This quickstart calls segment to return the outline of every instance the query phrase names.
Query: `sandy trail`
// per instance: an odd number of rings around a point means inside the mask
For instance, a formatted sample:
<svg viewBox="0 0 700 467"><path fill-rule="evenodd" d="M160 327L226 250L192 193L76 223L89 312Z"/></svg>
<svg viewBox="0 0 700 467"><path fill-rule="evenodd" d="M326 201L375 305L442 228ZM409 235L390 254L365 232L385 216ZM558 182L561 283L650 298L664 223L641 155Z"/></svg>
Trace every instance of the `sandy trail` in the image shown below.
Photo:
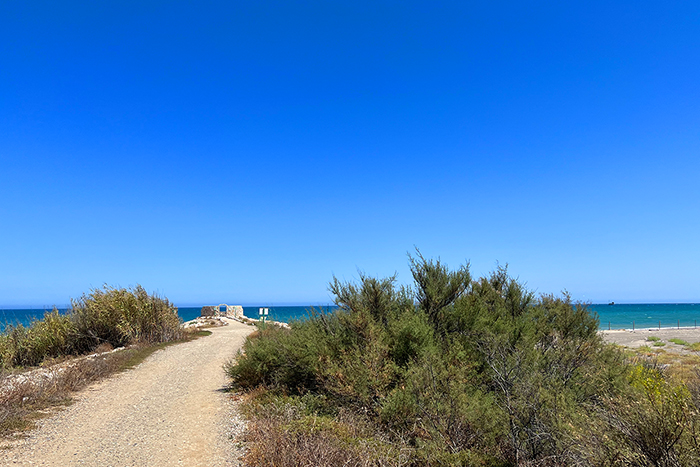
<svg viewBox="0 0 700 467"><path fill-rule="evenodd" d="M234 408L222 390L227 381L221 366L235 354L253 328L228 319L229 325L212 329L212 335L159 350L137 367L96 384L77 394L75 404L40 422L39 428L30 433L28 438L14 443L10 448L0 452L0 465L87 466L222 466L237 465L233 455L233 448L227 434L235 414Z"/></svg>

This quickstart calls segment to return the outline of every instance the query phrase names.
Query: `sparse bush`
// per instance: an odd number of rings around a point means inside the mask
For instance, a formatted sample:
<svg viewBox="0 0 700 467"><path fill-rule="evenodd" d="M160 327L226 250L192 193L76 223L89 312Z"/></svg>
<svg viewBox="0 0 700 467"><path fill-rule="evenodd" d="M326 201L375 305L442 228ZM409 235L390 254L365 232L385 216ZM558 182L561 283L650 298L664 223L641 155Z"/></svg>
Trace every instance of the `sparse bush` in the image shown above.
<svg viewBox="0 0 700 467"><path fill-rule="evenodd" d="M606 414L613 429L611 434L617 441L619 459L629 465L656 467L694 466L700 464L700 453L697 436L700 425L700 417L697 404L689 387L684 383L670 380L657 365L647 362L634 365L629 374L630 392L625 399L620 398L609 401Z"/></svg>

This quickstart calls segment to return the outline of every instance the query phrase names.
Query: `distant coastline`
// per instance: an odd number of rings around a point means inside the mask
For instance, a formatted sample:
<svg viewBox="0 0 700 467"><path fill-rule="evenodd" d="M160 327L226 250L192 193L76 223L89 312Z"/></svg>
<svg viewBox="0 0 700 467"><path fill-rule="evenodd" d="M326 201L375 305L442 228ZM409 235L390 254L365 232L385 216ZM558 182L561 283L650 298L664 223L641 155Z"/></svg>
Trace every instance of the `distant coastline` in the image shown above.
<svg viewBox="0 0 700 467"><path fill-rule="evenodd" d="M305 319L308 315L310 309L321 310L319 309L328 310L328 306L276 306L263 305L259 306L243 306L244 314L247 318L254 319L259 319L258 309L263 306L269 309L267 320L288 323L291 321L299 319ZM51 310L32 308L0 308L0 331L9 325L14 325L21 324L25 326L31 323L31 320L42 319L45 312ZM178 314L183 322L192 320L200 316L202 307L178 307ZM60 312L65 313L68 308L57 308Z"/></svg>
<svg viewBox="0 0 700 467"><path fill-rule="evenodd" d="M616 304L590 304L590 310L598 314L601 330L609 329L656 328L673 328L682 327L693 328L700 323L700 303L626 304L614 303Z"/></svg>
<svg viewBox="0 0 700 467"><path fill-rule="evenodd" d="M614 305L606 304L590 304L590 310L598 314L601 330L637 329L668 328L695 328L700 322L700 303L625 304L615 303ZM269 308L270 312L267 319L287 323L293 320L306 319L311 308L328 310L329 306L277 306L261 305L259 306L244 306L244 315L251 319L258 319L258 309L263 306ZM9 324L13 325L20 324L27 325L34 319L42 319L45 309L15 308L0 308L0 329ZM179 307L178 313L183 321L189 321L200 315L201 306L196 307ZM59 311L65 312L67 308L59 309Z"/></svg>

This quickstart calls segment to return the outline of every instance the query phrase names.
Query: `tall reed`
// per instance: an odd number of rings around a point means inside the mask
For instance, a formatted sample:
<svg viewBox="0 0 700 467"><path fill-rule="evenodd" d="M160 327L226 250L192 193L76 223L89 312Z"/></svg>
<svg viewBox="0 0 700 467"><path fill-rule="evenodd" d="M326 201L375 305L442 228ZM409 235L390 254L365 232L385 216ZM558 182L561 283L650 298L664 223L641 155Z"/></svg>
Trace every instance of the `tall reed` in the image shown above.
<svg viewBox="0 0 700 467"><path fill-rule="evenodd" d="M157 343L170 341L182 337L177 308L166 299L153 294L148 294L142 286L138 285L134 288L116 288L105 285L102 289L95 289L72 301L72 306L65 315L54 309L44 315L43 319L34 321L28 326L19 325L8 327L0 336L0 369L5 370L15 367L36 366L46 359L91 352L100 345L105 344L117 347L135 343Z"/></svg>

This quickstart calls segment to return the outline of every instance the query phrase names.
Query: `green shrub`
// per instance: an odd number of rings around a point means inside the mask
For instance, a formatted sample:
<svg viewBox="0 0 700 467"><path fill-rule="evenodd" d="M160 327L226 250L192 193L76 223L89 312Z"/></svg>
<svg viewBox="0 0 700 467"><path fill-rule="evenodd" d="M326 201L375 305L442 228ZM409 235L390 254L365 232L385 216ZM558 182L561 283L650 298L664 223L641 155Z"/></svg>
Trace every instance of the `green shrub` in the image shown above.
<svg viewBox="0 0 700 467"><path fill-rule="evenodd" d="M8 327L0 336L0 356L3 368L19 366L32 366L37 365L45 359L71 354L73 350L73 344L72 340L73 332L72 324L69 316L61 314L55 309L50 312L46 312L42 320L35 320L27 327L20 325Z"/></svg>
<svg viewBox="0 0 700 467"><path fill-rule="evenodd" d="M131 289L118 289L105 286L102 290L97 289L77 300L73 300L71 309L64 315L55 310L45 313L43 319L34 321L27 327L21 325L8 327L0 336L0 368L5 369L16 367L40 365L45 359L90 352L103 343L116 347L138 342L149 343L167 342L183 336L176 308L167 300L154 295L149 295L141 286Z"/></svg>
<svg viewBox="0 0 700 467"><path fill-rule="evenodd" d="M78 351L89 351L104 342L116 347L136 342L161 343L176 339L182 336L177 309L166 299L154 295L150 295L139 285L132 289L106 287L95 289L78 299L73 301L70 313L76 334L75 346Z"/></svg>
<svg viewBox="0 0 700 467"><path fill-rule="evenodd" d="M292 324L291 329L263 328L256 338L249 338L237 360L227 367L234 386L247 389L263 386L274 392L322 402L323 420L314 418L319 413L289 409L286 414L253 416L273 425L281 443L289 443L291 450L323 445L342 454L338 459L350 465L375 465L367 452L355 450L344 430L352 429L339 423L340 414L349 413L368 421L377 436L385 437L407 455L405 465L485 465L518 466L616 465L616 454L634 464L642 455L621 432L619 419L634 424L628 413L614 411L642 393L630 378L625 355L616 347L605 345L598 333L598 320L585 304L574 303L569 296L535 295L500 267L488 276L471 281L466 265L453 272L439 261L426 260L420 254L411 260L414 289L396 288L395 277L380 279L362 275L358 284L343 283L334 278L330 287L341 310L333 314L313 313L309 320ZM660 403L635 405L646 421L655 421L653 413L676 400L665 396ZM680 419L669 418L669 432L678 432ZM302 422L289 424L289 413ZM700 429L700 421L693 417L694 428ZM693 438L683 433L682 443Z"/></svg>
<svg viewBox="0 0 700 467"><path fill-rule="evenodd" d="M626 465L659 466L683 466L700 465L700 452L698 444L697 431L700 426L700 415L692 393L685 384L668 379L657 366L646 364L637 364L629 372L630 392L627 397L611 401L608 413L613 430L611 434L617 441L618 459Z"/></svg>
<svg viewBox="0 0 700 467"><path fill-rule="evenodd" d="M320 320L311 320L292 323L292 330L267 324L260 324L254 340L248 337L235 363L227 365L226 370L234 385L248 390L261 385L272 387L282 387L291 393L302 394L314 389L318 386L319 374L319 360L323 354L328 353L324 349L325 339L324 322ZM336 320L335 316L329 320Z"/></svg>
<svg viewBox="0 0 700 467"><path fill-rule="evenodd" d="M402 433L414 444L430 451L447 450L454 453L494 444L497 438L503 435L507 421L491 393L483 391L473 385L477 371L473 365L463 363L469 356L456 345L451 352L444 354L440 351L427 352L409 368L399 385L390 392L382 404L381 419L388 429Z"/></svg>
<svg viewBox="0 0 700 467"><path fill-rule="evenodd" d="M417 251L416 259L409 255L412 275L416 284L415 295L420 310L426 314L428 319L436 330L444 330L445 316L451 307L470 287L471 278L468 265L462 266L457 271L452 271L439 260L426 259Z"/></svg>
<svg viewBox="0 0 700 467"><path fill-rule="evenodd" d="M430 324L425 313L418 312L414 309L410 309L396 316L396 319L391 320L387 325L386 331L388 335L389 354L394 363L399 366L405 368L409 366L413 361L422 357L424 353L435 349L435 340L433 328Z"/></svg>
<svg viewBox="0 0 700 467"><path fill-rule="evenodd" d="M227 368L234 386L261 391L269 396L253 412L251 465L323 465L325 458L344 465L551 466L613 465L656 466L700 465L700 376L687 385L666 377L659 366L630 364L626 359L639 358L604 343L598 332L598 318L584 304L573 303L568 294L536 296L501 268L486 277L471 281L466 266L451 273L444 264L421 257L411 260L415 288L396 288L395 278L377 279L362 275L358 284L343 283L334 278L330 287L341 310L333 314L313 313L308 321L293 323L290 329L264 327L245 343L244 352ZM284 456L277 455L279 445L267 443L266 432L287 449Z"/></svg>

